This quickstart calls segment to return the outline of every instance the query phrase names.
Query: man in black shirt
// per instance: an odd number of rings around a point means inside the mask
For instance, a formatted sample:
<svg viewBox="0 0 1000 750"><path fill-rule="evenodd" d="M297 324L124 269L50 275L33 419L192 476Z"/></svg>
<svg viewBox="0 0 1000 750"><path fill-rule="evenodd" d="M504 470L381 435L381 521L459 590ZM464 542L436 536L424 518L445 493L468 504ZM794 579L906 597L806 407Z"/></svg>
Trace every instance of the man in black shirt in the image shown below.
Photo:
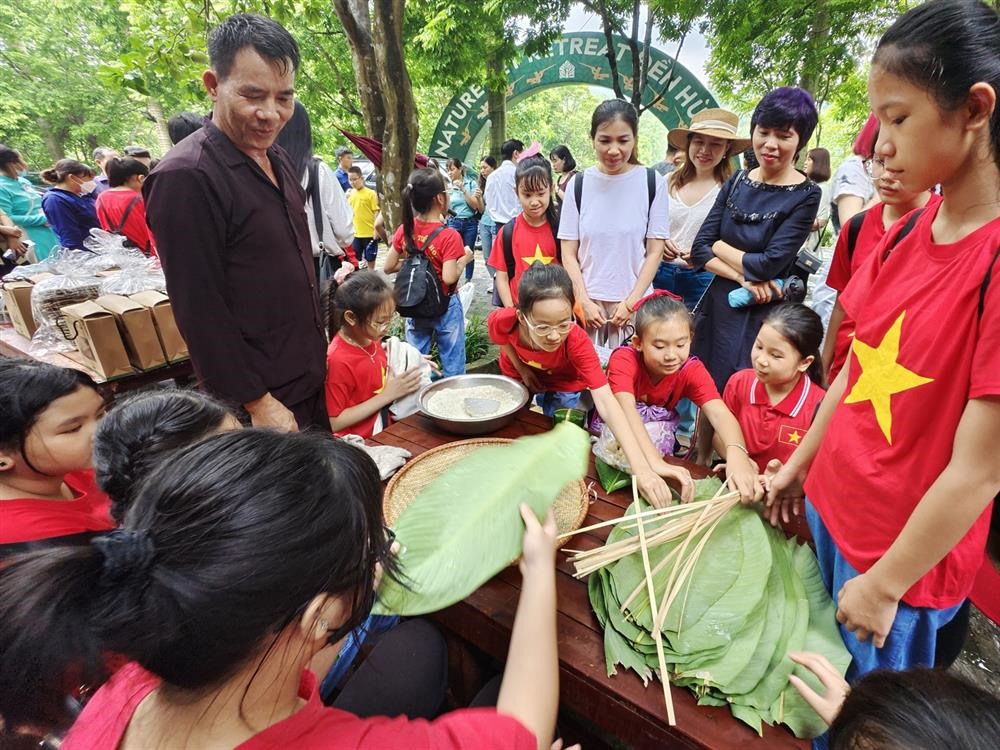
<svg viewBox="0 0 1000 750"><path fill-rule="evenodd" d="M156 240L177 322L187 342L196 373L207 390L248 410L253 425L289 430L317 426L330 429L324 406L325 342L304 205L305 195L287 155L273 141L293 113L295 75L300 55L294 39L278 23L259 15L237 14L213 30L208 42L211 67L201 79L213 103L212 120L169 152L148 177L143 187L148 221Z"/></svg>

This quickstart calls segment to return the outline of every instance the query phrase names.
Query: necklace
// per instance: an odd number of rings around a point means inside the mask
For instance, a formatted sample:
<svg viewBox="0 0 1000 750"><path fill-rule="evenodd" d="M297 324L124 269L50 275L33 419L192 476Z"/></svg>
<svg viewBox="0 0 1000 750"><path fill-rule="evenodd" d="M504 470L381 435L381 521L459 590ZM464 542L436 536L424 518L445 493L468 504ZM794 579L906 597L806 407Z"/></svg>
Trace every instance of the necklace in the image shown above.
<svg viewBox="0 0 1000 750"><path fill-rule="evenodd" d="M370 352L368 347L363 346L350 338L344 331L340 331L339 334L342 340L346 343L359 349L362 351L368 356L372 363L374 364L377 351L373 346Z"/></svg>

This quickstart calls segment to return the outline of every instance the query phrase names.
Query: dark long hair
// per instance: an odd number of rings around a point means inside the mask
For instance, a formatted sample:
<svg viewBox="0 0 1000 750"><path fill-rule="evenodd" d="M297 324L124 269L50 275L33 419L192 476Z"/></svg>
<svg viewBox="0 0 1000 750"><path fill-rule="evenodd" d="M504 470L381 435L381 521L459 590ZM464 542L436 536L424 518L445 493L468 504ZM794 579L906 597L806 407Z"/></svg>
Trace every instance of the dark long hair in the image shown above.
<svg viewBox="0 0 1000 750"><path fill-rule="evenodd" d="M481 158L481 163L484 162L495 170L497 166L496 160L492 155L488 155ZM485 190L486 181L486 177L480 169L479 178L479 189L483 191Z"/></svg>
<svg viewBox="0 0 1000 750"><path fill-rule="evenodd" d="M143 480L122 528L82 546L51 549L16 556L0 570L0 712L10 724L36 719L36 696L71 664L83 681L100 675L103 652L121 653L176 688L191 690L214 687L248 664L262 661L281 635L317 594L346 595L351 603L350 616L330 636L333 643L361 623L373 607L375 565L381 562L388 575L398 575L383 526L380 473L364 450L316 433L281 434L260 429L217 434L172 455Z"/></svg>
<svg viewBox="0 0 1000 750"><path fill-rule="evenodd" d="M41 172L40 177L47 182L54 185L63 182L70 176L74 176L88 178L93 178L96 173L92 168L85 164L73 159L61 159L55 163L52 167Z"/></svg>
<svg viewBox="0 0 1000 750"><path fill-rule="evenodd" d="M430 210L436 197L445 191L446 187L442 176L436 168L418 168L411 172L407 182L402 191L402 224L407 247L412 247L416 245L414 238L414 224L415 214L423 214Z"/></svg>
<svg viewBox="0 0 1000 750"><path fill-rule="evenodd" d="M550 160L553 158L559 158L563 160L564 169L564 173L572 172L577 169L577 164L568 146L561 144L553 149L550 154Z"/></svg>
<svg viewBox="0 0 1000 750"><path fill-rule="evenodd" d="M195 390L168 389L143 392L122 400L103 418L94 435L93 463L97 485L111 498L111 516L121 524L133 496L144 478L169 454L202 438L219 429L232 412L214 398Z"/></svg>
<svg viewBox="0 0 1000 750"><path fill-rule="evenodd" d="M990 84L996 92L1000 92L1000 17L995 9L977 0L932 0L916 7L899 17L880 39L871 64L926 90L944 112L953 112L965 102L972 84L983 82ZM990 122L990 138L994 162L1000 167L1000 106L994 108Z"/></svg>
<svg viewBox="0 0 1000 750"><path fill-rule="evenodd" d="M310 119L304 105L297 99L294 103L293 115L277 135L276 143L288 153L294 167L296 175L301 179L304 175L313 158L313 150L314 146Z"/></svg>
<svg viewBox="0 0 1000 750"><path fill-rule="evenodd" d="M829 747L833 750L856 750L860 748L905 748L909 750L942 750L946 749L993 750L1000 746L1000 701L989 693L944 670L921 668L914 668L901 672L885 670L870 673L853 686L829 731Z"/></svg>
<svg viewBox="0 0 1000 750"><path fill-rule="evenodd" d="M372 270L360 270L351 273L340 285L332 278L328 284L323 297L329 337L333 338L343 325L345 312L352 311L360 322L368 321L383 304L393 299L393 291L382 274Z"/></svg>
<svg viewBox="0 0 1000 750"><path fill-rule="evenodd" d="M517 307L523 315L530 315L533 306L538 302L550 299L565 299L572 308L575 304L575 297L571 279L563 267L553 262L547 265L540 262L535 262L522 275L518 284L518 302Z"/></svg>
<svg viewBox="0 0 1000 750"><path fill-rule="evenodd" d="M619 119L625 122L631 129L634 140L633 148L628 163L633 164L638 164L638 115L634 106L630 103L622 99L611 99L601 102L592 113L590 136L592 140L596 137L598 129L604 125Z"/></svg>
<svg viewBox="0 0 1000 750"><path fill-rule="evenodd" d="M785 303L775 306L764 321L790 342L803 358L812 356L813 360L807 371L807 375L819 386L826 388L825 374L820 351L824 333L821 317L810 308L800 303Z"/></svg>

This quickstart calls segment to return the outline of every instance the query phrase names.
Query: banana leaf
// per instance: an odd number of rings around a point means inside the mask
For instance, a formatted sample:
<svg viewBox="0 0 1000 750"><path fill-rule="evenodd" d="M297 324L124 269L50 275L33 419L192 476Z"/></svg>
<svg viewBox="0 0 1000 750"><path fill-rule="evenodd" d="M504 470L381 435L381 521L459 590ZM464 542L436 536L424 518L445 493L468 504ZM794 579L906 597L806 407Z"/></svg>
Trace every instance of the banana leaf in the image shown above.
<svg viewBox="0 0 1000 750"><path fill-rule="evenodd" d="M610 493L631 485L631 475L627 472L614 467L608 464L599 457L595 457L595 465L600 482L605 492Z"/></svg>
<svg viewBox="0 0 1000 750"><path fill-rule="evenodd" d="M712 476L694 481L694 501L711 499L716 494L723 484L722 480L717 476Z"/></svg>
<svg viewBox="0 0 1000 750"><path fill-rule="evenodd" d="M375 614L417 615L437 611L463 599L521 555L524 525L519 512L520 503L527 503L540 518L544 516L565 484L585 476L590 443L586 432L570 423L561 423L546 434L519 439L512 444L478 449L436 479L402 513L394 530L402 549L399 559L404 579L401 583L388 576L383 577Z"/></svg>

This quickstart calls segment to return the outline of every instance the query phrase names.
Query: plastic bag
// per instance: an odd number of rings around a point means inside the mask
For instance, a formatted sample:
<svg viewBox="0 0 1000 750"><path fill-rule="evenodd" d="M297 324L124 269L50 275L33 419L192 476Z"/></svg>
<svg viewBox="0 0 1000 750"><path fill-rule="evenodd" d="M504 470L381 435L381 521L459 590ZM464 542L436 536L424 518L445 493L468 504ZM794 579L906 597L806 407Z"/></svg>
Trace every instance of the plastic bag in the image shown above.
<svg viewBox="0 0 1000 750"><path fill-rule="evenodd" d="M42 280L33 286L31 293L32 315L39 326L32 338L29 353L33 356L43 356L47 354L71 351L76 348L72 341L75 337L74 333L68 330L61 309L65 306L93 299L99 296L100 279L90 276L72 275L68 276L62 275Z"/></svg>
<svg viewBox="0 0 1000 750"><path fill-rule="evenodd" d="M458 289L459 299L462 307L463 313L464 328L467 329L469 324L468 315L475 292L475 284L470 282Z"/></svg>
<svg viewBox="0 0 1000 750"><path fill-rule="evenodd" d="M113 294L126 296L144 291L154 290L166 294L166 282L162 271L145 269L140 267L123 269L120 273L109 276L102 281L100 287L100 295Z"/></svg>
<svg viewBox="0 0 1000 750"><path fill-rule="evenodd" d="M421 367L421 389L431 382L432 369L430 364L416 348L392 335L383 342L389 366L394 373L402 373L413 367ZM395 419L402 419L419 411L419 396L420 390L399 398L390 405L390 411Z"/></svg>
<svg viewBox="0 0 1000 750"><path fill-rule="evenodd" d="M642 402L636 402L636 409L643 420L645 429L654 446L661 455L672 456L675 446L675 432L681 419L676 411L659 406L651 406ZM590 432L597 437L592 449L595 456L614 468L631 472L628 462L617 440L597 414L591 418Z"/></svg>

